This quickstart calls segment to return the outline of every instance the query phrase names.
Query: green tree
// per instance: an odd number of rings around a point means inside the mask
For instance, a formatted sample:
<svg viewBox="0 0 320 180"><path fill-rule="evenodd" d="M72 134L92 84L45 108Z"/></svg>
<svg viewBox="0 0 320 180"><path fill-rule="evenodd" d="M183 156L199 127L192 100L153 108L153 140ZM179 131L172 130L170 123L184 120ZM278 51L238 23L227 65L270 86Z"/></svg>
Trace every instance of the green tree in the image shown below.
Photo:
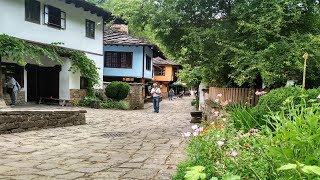
<svg viewBox="0 0 320 180"><path fill-rule="evenodd" d="M315 0L271 0L267 1L261 0L145 0L129 0L125 1L109 0L102 6L129 21L129 28L132 33L150 40L160 45L171 58L176 59L184 65L188 64L194 67L200 67L205 81L220 86L257 86L257 77L261 77L266 86L277 87L282 85L289 79L302 80L303 60L302 56L306 50L310 55L307 72L307 86L311 87L320 85L319 77L320 73L319 55L320 36L319 29L320 25L319 2Z"/></svg>

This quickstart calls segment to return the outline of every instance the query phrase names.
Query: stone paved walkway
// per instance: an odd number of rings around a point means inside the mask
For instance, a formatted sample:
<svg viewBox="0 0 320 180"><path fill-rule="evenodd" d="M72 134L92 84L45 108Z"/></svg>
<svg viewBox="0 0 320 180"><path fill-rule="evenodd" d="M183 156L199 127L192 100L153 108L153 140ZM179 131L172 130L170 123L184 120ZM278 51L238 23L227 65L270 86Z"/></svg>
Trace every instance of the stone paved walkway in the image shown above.
<svg viewBox="0 0 320 180"><path fill-rule="evenodd" d="M24 180L33 179L143 179L170 179L172 174L174 174L176 166L184 157L185 140L181 136L182 132L190 128L190 112L194 109L190 106L191 98L183 98L170 102L166 100L162 101L159 115L152 112L151 103L145 110L133 111L105 110L87 109L87 125L60 128L12 134L0 135L0 179L20 179Z"/></svg>

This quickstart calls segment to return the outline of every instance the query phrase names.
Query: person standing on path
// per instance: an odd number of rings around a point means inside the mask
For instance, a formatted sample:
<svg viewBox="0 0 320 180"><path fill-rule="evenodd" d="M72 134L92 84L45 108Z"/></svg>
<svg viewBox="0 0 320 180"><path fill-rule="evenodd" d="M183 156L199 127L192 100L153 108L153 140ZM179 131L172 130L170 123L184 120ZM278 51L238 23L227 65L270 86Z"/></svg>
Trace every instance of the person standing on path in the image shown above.
<svg viewBox="0 0 320 180"><path fill-rule="evenodd" d="M174 90L171 88L169 91L169 102L171 100L172 101L173 100Z"/></svg>
<svg viewBox="0 0 320 180"><path fill-rule="evenodd" d="M5 83L5 85L8 89L8 93L10 94L11 102L11 104L10 104L12 107L16 105L16 100L18 91L22 88L21 87L17 81L10 75L8 76L7 77L7 83Z"/></svg>
<svg viewBox="0 0 320 180"><path fill-rule="evenodd" d="M153 100L154 112L159 113L159 107L161 92L160 88L159 88L157 83L154 83L153 86L152 90L151 88L151 93L153 97Z"/></svg>

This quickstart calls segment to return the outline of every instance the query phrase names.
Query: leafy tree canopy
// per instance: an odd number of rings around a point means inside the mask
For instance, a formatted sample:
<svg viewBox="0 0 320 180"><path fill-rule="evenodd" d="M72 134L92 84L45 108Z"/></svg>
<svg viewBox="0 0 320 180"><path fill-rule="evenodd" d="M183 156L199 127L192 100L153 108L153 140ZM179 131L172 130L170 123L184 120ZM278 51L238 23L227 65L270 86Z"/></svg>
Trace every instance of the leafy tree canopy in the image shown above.
<svg viewBox="0 0 320 180"><path fill-rule="evenodd" d="M176 59L185 66L202 68L202 75L204 80L217 86L255 86L257 82L257 77L261 77L263 82L269 87L276 87L280 86L289 79L302 81L303 61L302 55L307 51L310 55L307 72L307 86L312 87L320 85L320 65L319 61L320 55L319 49L320 45L320 14L318 0L200 0L128 0L124 1L112 0L107 0L100 5L128 21L130 30L135 35L146 38L160 45L170 57Z"/></svg>

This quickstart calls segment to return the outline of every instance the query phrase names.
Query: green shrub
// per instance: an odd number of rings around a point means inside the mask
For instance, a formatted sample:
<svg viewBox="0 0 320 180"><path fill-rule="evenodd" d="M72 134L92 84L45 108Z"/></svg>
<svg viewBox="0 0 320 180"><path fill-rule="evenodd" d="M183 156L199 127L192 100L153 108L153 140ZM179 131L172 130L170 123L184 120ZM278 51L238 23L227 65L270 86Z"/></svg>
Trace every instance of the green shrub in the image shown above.
<svg viewBox="0 0 320 180"><path fill-rule="evenodd" d="M303 93L307 96L307 100L311 99L315 99L320 93L320 89L312 89L304 90L300 88L295 86L290 86L292 87L284 87L272 90L267 94L261 96L259 101L253 112L256 119L260 119L269 112L271 111L275 112L280 110L283 105L283 103L288 97L292 96L295 98L292 100L296 101Z"/></svg>
<svg viewBox="0 0 320 180"><path fill-rule="evenodd" d="M197 108L199 107L199 99L197 96L197 98L192 100L191 105Z"/></svg>
<svg viewBox="0 0 320 180"><path fill-rule="evenodd" d="M290 163L295 164L298 162L305 164L305 165L320 166L320 118L320 104L316 103L308 104L307 100L308 98L303 97L293 100L293 96L286 101L286 105L278 112L274 112L267 116L269 124L273 128L267 131L270 138L268 147L266 146L268 154L276 165L277 168ZM293 171L279 173L279 176L285 179L299 179L298 174L294 175ZM315 177L311 174L303 179L315 179Z"/></svg>
<svg viewBox="0 0 320 180"><path fill-rule="evenodd" d="M79 106L87 107L91 107L93 104L94 103L98 102L99 104L101 101L99 98L91 96L86 96L86 97L79 101Z"/></svg>
<svg viewBox="0 0 320 180"><path fill-rule="evenodd" d="M116 82L112 82L106 87L105 92L105 93L107 97L117 101L124 100L129 94L130 90L130 86L129 84L125 82L121 82L115 81Z"/></svg>
<svg viewBox="0 0 320 180"><path fill-rule="evenodd" d="M129 108L129 103L126 101L114 101L110 99L104 101L103 100L100 104L102 108L109 109L117 109L128 110Z"/></svg>
<svg viewBox="0 0 320 180"><path fill-rule="evenodd" d="M204 128L204 130L197 136L193 137L188 145L187 150L188 157L187 160L178 166L177 173L172 179L184 179L189 167L200 166L206 167L203 173L205 173L208 179L215 177L219 179L229 174L240 175L242 179L267 179L270 175L270 163L262 150L263 144L261 143L266 141L264 136L261 136L257 133L246 133L242 131L240 132L233 127L232 123L222 120L217 120L212 124ZM199 131L200 128L194 132Z"/></svg>

